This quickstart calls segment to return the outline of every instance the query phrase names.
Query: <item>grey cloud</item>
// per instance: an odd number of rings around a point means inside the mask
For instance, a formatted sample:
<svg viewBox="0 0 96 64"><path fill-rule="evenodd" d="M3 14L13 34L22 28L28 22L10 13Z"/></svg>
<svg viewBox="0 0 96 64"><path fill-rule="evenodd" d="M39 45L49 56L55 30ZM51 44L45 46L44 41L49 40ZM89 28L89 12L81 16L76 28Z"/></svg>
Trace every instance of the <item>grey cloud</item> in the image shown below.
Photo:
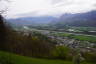
<svg viewBox="0 0 96 64"><path fill-rule="evenodd" d="M96 3L92 6L95 6L96 8Z"/></svg>
<svg viewBox="0 0 96 64"><path fill-rule="evenodd" d="M74 4L74 1L72 0L51 0L51 3L57 7L64 6L68 6Z"/></svg>
<svg viewBox="0 0 96 64"><path fill-rule="evenodd" d="M50 0L51 2L51 4L57 4L64 1L65 0Z"/></svg>

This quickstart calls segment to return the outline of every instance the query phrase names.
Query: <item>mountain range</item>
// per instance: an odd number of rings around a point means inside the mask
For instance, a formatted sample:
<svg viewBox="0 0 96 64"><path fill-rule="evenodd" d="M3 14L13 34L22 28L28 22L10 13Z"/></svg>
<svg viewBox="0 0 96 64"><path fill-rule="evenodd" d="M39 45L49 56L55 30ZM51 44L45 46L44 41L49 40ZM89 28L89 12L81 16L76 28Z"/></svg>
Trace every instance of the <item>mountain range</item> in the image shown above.
<svg viewBox="0 0 96 64"><path fill-rule="evenodd" d="M35 25L44 24L48 24L58 27L64 27L66 25L70 26L74 26L79 27L79 26L88 27L96 27L96 11L88 11L90 12L80 13L74 13L76 14L69 13L61 14L63 15L58 18L51 16L46 16L32 17L22 17L14 19L8 19L9 22L13 24L20 25Z"/></svg>
<svg viewBox="0 0 96 64"><path fill-rule="evenodd" d="M70 26L74 26L79 27L79 26L86 27L96 27L96 11L89 11L91 12L82 13L78 13L74 14L68 13L64 14L56 21L55 21L54 25L58 27L62 27L66 25Z"/></svg>
<svg viewBox="0 0 96 64"><path fill-rule="evenodd" d="M8 19L8 23L9 22L16 25L33 25L46 24L50 23L52 21L58 19L52 16L39 16L37 17L22 17L14 19Z"/></svg>

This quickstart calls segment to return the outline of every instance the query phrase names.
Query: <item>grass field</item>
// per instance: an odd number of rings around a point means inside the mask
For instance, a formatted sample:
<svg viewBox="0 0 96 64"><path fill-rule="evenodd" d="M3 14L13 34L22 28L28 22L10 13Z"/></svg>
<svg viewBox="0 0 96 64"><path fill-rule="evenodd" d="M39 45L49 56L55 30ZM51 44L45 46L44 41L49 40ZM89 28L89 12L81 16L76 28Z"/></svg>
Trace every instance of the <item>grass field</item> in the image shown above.
<svg viewBox="0 0 96 64"><path fill-rule="evenodd" d="M79 40L92 42L95 43L96 41L96 37L92 36L88 36L80 35L76 35L72 36L72 37Z"/></svg>
<svg viewBox="0 0 96 64"><path fill-rule="evenodd" d="M96 36L92 36L82 35L78 35L67 33L56 33L52 35L64 37L68 37L79 40L84 41L88 41L94 43L96 42Z"/></svg>
<svg viewBox="0 0 96 64"><path fill-rule="evenodd" d="M21 56L9 53L4 52L0 52L0 61L1 63L0 64L73 64L71 61L57 60L51 60L53 59L50 60L46 59L32 58ZM92 63L87 63L83 62L85 63L80 63L83 64L90 64ZM11 62L12 63L10 63L10 62Z"/></svg>
<svg viewBox="0 0 96 64"><path fill-rule="evenodd" d="M96 31L96 27L69 27L72 29L83 31Z"/></svg>

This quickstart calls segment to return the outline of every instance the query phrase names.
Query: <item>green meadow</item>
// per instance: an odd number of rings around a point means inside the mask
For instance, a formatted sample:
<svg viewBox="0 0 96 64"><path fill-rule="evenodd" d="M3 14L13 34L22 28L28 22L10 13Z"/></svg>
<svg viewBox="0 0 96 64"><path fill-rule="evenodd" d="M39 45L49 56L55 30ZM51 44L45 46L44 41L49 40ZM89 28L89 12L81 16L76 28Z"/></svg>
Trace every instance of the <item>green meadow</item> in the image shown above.
<svg viewBox="0 0 96 64"><path fill-rule="evenodd" d="M92 36L84 35L79 35L67 33L56 33L52 35L63 37L67 37L75 39L82 41L88 41L94 43L96 42L96 36Z"/></svg>
<svg viewBox="0 0 96 64"><path fill-rule="evenodd" d="M34 58L22 56L10 53L4 52L0 52L0 64L73 64L72 61L68 61L55 59L46 59ZM80 63L83 64L92 64L90 63L82 62L84 63Z"/></svg>

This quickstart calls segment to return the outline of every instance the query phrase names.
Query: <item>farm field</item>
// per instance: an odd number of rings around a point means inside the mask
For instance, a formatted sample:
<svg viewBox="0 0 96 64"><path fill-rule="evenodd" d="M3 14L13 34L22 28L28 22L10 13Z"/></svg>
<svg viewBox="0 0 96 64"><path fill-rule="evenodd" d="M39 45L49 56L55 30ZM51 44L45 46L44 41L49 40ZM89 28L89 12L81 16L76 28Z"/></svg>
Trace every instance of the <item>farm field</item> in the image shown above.
<svg viewBox="0 0 96 64"><path fill-rule="evenodd" d="M96 36L88 35L84 35L76 34L64 33L56 33L52 35L63 37L67 37L79 40L84 41L88 41L94 43L96 42Z"/></svg>

